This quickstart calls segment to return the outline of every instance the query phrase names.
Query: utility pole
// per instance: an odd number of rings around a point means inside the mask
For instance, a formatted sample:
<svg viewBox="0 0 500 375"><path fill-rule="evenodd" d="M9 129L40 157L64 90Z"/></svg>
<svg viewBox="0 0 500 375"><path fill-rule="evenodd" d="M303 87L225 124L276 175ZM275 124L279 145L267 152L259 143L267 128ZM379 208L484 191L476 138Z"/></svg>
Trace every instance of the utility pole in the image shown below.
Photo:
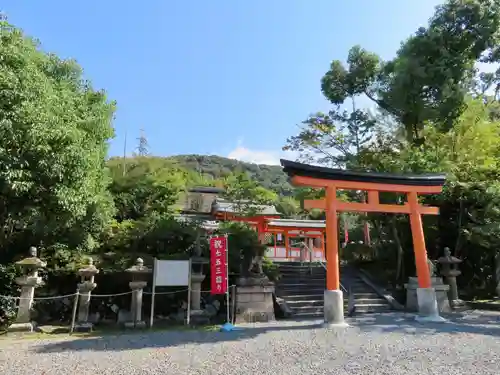
<svg viewBox="0 0 500 375"><path fill-rule="evenodd" d="M136 147L138 157L139 156L143 156L144 157L149 155L149 145L145 134L144 129L140 129L140 135L137 139L138 143L137 149Z"/></svg>

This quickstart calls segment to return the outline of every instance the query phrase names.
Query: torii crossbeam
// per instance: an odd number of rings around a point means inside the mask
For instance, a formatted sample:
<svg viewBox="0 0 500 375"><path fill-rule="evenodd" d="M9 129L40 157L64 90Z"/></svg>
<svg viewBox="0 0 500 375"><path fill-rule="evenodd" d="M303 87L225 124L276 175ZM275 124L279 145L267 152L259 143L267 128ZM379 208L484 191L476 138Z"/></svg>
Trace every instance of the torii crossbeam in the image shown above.
<svg viewBox="0 0 500 375"><path fill-rule="evenodd" d="M427 255L421 217L422 214L439 215L439 208L420 205L418 201L418 194L433 194L440 193L445 182L445 175L439 174L417 175L397 175L377 173L357 172L321 167L281 159L281 164L295 186L306 186L316 188L323 188L327 191L325 199L319 200L308 200L303 203L306 209L316 208L326 210L326 238L327 282L324 301L324 310L325 322L329 324L345 325L343 309L343 296L340 286L338 248L338 231L337 212L373 212L409 214L413 241L419 287L417 294L420 315L427 320L442 320L439 316L437 306L435 292L432 286L427 261ZM337 190L362 190L368 192L368 203L344 202L337 200ZM380 204L379 199L379 192L386 192L405 193L408 201L403 205Z"/></svg>

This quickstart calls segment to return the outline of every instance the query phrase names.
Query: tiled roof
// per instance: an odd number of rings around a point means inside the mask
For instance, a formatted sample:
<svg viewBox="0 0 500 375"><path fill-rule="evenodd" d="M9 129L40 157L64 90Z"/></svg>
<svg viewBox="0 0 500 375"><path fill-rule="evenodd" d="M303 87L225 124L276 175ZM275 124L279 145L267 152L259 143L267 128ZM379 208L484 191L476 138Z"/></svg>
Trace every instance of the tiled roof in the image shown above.
<svg viewBox="0 0 500 375"><path fill-rule="evenodd" d="M221 199L216 199L211 207L213 211L218 212L237 213L238 211L238 203L226 201ZM279 213L273 205L254 205L245 201L240 201L239 205L248 205L249 208L255 210L258 215L280 215Z"/></svg>
<svg viewBox="0 0 500 375"><path fill-rule="evenodd" d="M325 228L327 223L323 220L305 220L283 219L273 219L268 221L268 226L285 227L308 228Z"/></svg>

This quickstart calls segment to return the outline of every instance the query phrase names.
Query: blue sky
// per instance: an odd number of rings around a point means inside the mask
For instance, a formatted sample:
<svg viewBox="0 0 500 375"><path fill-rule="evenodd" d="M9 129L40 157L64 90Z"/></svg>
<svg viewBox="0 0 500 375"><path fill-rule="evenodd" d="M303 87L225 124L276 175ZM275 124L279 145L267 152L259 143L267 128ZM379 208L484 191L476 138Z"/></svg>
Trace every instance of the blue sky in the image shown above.
<svg viewBox="0 0 500 375"><path fill-rule="evenodd" d="M35 1L3 0L0 8L14 24L40 40L44 49L78 61L96 88L102 88L119 104L115 122L116 136L111 145L110 155L123 154L124 137L128 134L128 153L132 152L142 127L146 133L152 154L165 155L196 153L221 155L249 161L275 163L280 156L286 138L297 133L297 125L310 113L330 108L320 93L319 81L333 59L345 60L349 47L358 44L386 58L392 57L402 41L420 26L426 24L439 0L400 1L394 0L353 0L345 1L323 0L255 0L251 1L151 0L142 2L109 0L66 1L56 0Z"/></svg>

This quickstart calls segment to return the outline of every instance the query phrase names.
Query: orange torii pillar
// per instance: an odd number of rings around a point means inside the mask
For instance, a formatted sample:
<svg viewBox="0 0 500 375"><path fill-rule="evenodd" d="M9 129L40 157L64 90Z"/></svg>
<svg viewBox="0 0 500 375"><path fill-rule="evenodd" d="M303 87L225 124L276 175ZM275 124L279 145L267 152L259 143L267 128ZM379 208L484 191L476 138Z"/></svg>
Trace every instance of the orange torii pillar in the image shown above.
<svg viewBox="0 0 500 375"><path fill-rule="evenodd" d="M416 319L430 321L444 321L439 315L435 291L431 284L431 279L428 266L421 214L428 214L436 215L440 212L437 207L431 207L423 206L418 203L418 194L429 194L440 193L445 180L445 175L398 176L378 173L355 172L309 165L285 160L280 160L285 172L291 177L291 181L293 185L325 189L325 199L321 200L305 201L303 206L307 209L315 208L326 210L326 236L327 278L326 288L324 296L324 321L329 325L345 326L343 306L343 293L341 288L339 270L338 237L338 227L337 212L369 212L400 213L409 214L411 226L419 288L417 290L417 297L419 309L419 315ZM337 200L337 189L348 190L361 190L368 191L368 203L346 202ZM378 195L380 191L399 193L404 193L407 197L407 203L403 205L380 204Z"/></svg>

